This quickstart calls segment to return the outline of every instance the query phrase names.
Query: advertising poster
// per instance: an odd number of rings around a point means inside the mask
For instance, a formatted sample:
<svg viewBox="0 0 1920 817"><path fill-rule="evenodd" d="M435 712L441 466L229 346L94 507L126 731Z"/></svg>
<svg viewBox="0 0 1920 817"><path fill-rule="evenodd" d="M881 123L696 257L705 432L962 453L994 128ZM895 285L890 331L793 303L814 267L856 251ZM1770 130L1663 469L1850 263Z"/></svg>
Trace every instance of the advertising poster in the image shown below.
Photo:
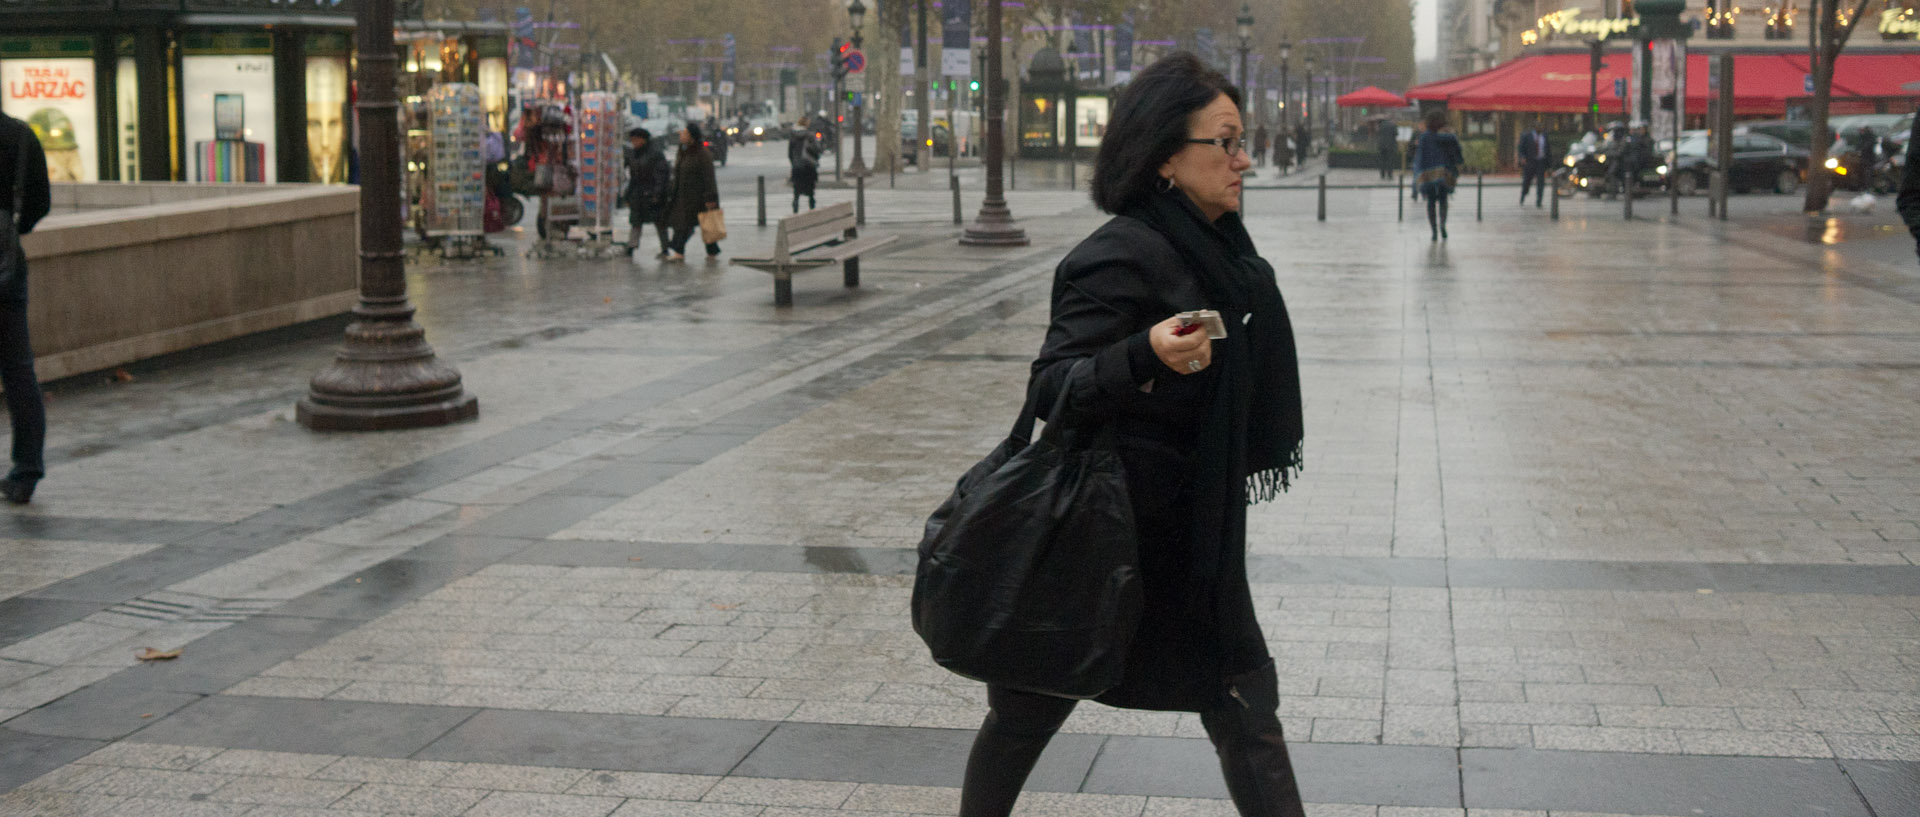
<svg viewBox="0 0 1920 817"><path fill-rule="evenodd" d="M346 125L347 113L347 61L345 57L307 57L305 69L306 124L309 161L309 181L317 183L345 183L347 163Z"/></svg>
<svg viewBox="0 0 1920 817"><path fill-rule="evenodd" d="M139 155L138 78L135 60L130 57L118 57L116 65L116 107L119 135L117 146L121 180L128 181L139 178Z"/></svg>
<svg viewBox="0 0 1920 817"><path fill-rule="evenodd" d="M98 141L94 63L88 58L29 59L0 60L0 85L4 85L4 96L0 98L0 110L27 123L39 139L47 158L49 175L52 181L98 181Z"/></svg>
<svg viewBox="0 0 1920 817"><path fill-rule="evenodd" d="M941 8L941 21L943 37L941 55L941 74L946 77L965 78L971 75L971 15L970 0L945 0Z"/></svg>
<svg viewBox="0 0 1920 817"><path fill-rule="evenodd" d="M190 180L220 182L276 182L274 142L275 102L271 56L260 55L202 55L181 58L184 95L182 118L185 140L191 153ZM331 143L344 147L344 137Z"/></svg>

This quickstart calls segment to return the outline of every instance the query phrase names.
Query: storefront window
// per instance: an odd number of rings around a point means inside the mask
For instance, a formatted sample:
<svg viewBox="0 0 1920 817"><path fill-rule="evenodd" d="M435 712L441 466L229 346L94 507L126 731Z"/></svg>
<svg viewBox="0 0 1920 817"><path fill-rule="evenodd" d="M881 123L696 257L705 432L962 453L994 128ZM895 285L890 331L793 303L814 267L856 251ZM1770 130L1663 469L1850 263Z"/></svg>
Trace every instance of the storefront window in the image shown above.
<svg viewBox="0 0 1920 817"><path fill-rule="evenodd" d="M1076 149L1084 150L1099 147L1108 124L1108 101L1104 96L1076 97L1075 104L1075 133Z"/></svg>
<svg viewBox="0 0 1920 817"><path fill-rule="evenodd" d="M479 61L477 82L486 114L486 126L489 131L504 132L506 128L508 101L508 76L506 59L502 57L482 57Z"/></svg>
<svg viewBox="0 0 1920 817"><path fill-rule="evenodd" d="M5 89L0 101L0 110L27 123L38 137L47 158L49 177L54 181L97 181L99 177L98 138L94 63L90 56L29 57L0 59L0 86ZM67 44L50 40L34 42L14 41L6 45L26 44L28 48L7 48L4 53L61 52L59 46ZM81 54L85 54L85 40L80 40Z"/></svg>
<svg viewBox="0 0 1920 817"><path fill-rule="evenodd" d="M307 181L321 183L344 183L347 179L346 119L347 115L347 58L342 56L307 57L305 71L306 121L309 177Z"/></svg>

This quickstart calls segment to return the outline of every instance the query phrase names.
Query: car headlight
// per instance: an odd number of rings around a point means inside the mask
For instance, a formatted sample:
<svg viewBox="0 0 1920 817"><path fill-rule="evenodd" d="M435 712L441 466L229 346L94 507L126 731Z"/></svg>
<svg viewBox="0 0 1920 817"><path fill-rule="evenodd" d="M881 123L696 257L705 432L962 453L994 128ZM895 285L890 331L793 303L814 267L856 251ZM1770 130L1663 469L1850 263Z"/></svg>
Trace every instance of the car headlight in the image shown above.
<svg viewBox="0 0 1920 817"><path fill-rule="evenodd" d="M1835 157L1831 157L1825 160L1825 166L1829 169L1839 169L1839 160Z"/></svg>
<svg viewBox="0 0 1920 817"><path fill-rule="evenodd" d="M753 134L757 136L762 135L764 131L764 127L755 127L753 130Z"/></svg>
<svg viewBox="0 0 1920 817"><path fill-rule="evenodd" d="M1666 175L1669 171L1669 166L1665 165L1660 165L1656 170L1657 173L1661 175Z"/></svg>
<svg viewBox="0 0 1920 817"><path fill-rule="evenodd" d="M1579 182L1580 186L1584 188L1589 186L1590 180L1586 178L1582 178Z"/></svg>
<svg viewBox="0 0 1920 817"><path fill-rule="evenodd" d="M1575 156L1569 155L1564 158L1564 165L1570 168L1576 166L1577 160Z"/></svg>
<svg viewBox="0 0 1920 817"><path fill-rule="evenodd" d="M1607 160L1606 154L1601 154L1597 156L1597 162L1604 164Z"/></svg>

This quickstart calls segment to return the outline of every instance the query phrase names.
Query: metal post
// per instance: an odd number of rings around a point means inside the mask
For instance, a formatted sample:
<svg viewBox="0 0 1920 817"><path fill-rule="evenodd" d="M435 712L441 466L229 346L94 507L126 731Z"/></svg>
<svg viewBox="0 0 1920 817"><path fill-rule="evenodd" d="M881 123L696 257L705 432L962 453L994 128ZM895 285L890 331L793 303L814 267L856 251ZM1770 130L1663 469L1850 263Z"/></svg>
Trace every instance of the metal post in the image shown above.
<svg viewBox="0 0 1920 817"><path fill-rule="evenodd" d="M392 430L444 425L478 416L478 398L464 391L459 371L435 355L407 297L400 202L401 164L394 36L394 0L361 0L355 14L360 95L354 106L359 116L359 149L361 158L359 299L335 360L311 379L309 392L296 406L296 422L313 430Z"/></svg>
<svg viewBox="0 0 1920 817"><path fill-rule="evenodd" d="M1558 185L1555 185L1549 189L1549 194L1551 198L1550 215L1550 220L1557 221L1560 217L1560 193Z"/></svg>
<svg viewBox="0 0 1920 817"><path fill-rule="evenodd" d="M1477 174L1476 193L1476 221L1482 221L1484 213L1484 173Z"/></svg>
<svg viewBox="0 0 1920 817"><path fill-rule="evenodd" d="M957 225L963 224L960 183L957 175L949 175L953 209L953 223Z"/></svg>
<svg viewBox="0 0 1920 817"><path fill-rule="evenodd" d="M865 226L866 222L866 214L864 196L864 181L865 175L855 175L856 187L856 224L860 226Z"/></svg>
<svg viewBox="0 0 1920 817"><path fill-rule="evenodd" d="M1404 205L1407 198L1397 194L1405 187L1405 174L1404 171L1399 174L1395 189L1395 197L1397 204L1397 221L1404 222Z"/></svg>
<svg viewBox="0 0 1920 817"><path fill-rule="evenodd" d="M1635 185L1633 179L1629 178L1624 180L1622 185L1623 215L1624 219L1629 221L1633 219L1633 204Z"/></svg>
<svg viewBox="0 0 1920 817"><path fill-rule="evenodd" d="M765 175L758 175L757 180L757 226L763 227L767 225L766 180Z"/></svg>
<svg viewBox="0 0 1920 817"><path fill-rule="evenodd" d="M1318 176L1318 199L1317 220L1322 222L1326 221L1327 215L1326 200L1327 186L1325 173Z"/></svg>
<svg viewBox="0 0 1920 817"><path fill-rule="evenodd" d="M984 108L986 114L985 177L985 197L974 222L965 229L958 242L965 245L1022 246L1029 244L1028 236L1015 223L1007 206L1001 186L1002 163L1006 162L1010 179L1013 166L1005 149L1005 123L1006 91L1002 77L1002 13L1000 0L986 0L988 16L986 70L987 92Z"/></svg>

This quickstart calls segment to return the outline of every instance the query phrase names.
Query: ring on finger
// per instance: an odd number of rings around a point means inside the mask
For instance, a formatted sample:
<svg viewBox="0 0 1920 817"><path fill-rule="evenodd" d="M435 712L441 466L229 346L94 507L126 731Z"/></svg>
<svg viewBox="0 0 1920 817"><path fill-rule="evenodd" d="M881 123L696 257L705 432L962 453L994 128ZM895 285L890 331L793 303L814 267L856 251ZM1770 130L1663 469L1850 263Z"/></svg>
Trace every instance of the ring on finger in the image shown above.
<svg viewBox="0 0 1920 817"><path fill-rule="evenodd" d="M1187 366L1190 372L1200 372L1204 367L1200 361L1196 359L1187 361Z"/></svg>

